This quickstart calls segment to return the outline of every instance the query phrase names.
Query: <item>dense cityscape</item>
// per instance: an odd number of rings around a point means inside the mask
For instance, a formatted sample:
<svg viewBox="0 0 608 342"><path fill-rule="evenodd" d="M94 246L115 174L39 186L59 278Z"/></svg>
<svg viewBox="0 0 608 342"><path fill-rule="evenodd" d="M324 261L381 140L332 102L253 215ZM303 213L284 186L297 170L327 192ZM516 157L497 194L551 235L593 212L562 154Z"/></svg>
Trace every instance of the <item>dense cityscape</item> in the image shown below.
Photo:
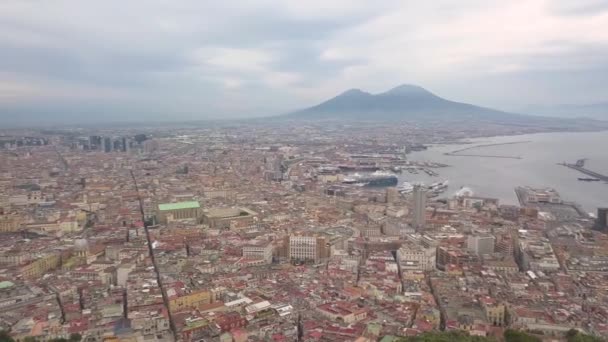
<svg viewBox="0 0 608 342"><path fill-rule="evenodd" d="M406 341L440 332L498 340L520 332L532 341L570 341L574 335L598 342L608 338L608 220L608 202L597 204L597 212L589 213L554 189L522 184L514 190L520 203L516 206L465 187L456 192L447 191L442 172L450 164L410 161L410 153L436 143L448 144L467 137L535 132L519 127L422 125L292 122L230 122L162 127L33 129L3 130L0 137L0 329L7 341L233 341ZM400 182L396 175L422 172L438 180L432 184Z"/></svg>

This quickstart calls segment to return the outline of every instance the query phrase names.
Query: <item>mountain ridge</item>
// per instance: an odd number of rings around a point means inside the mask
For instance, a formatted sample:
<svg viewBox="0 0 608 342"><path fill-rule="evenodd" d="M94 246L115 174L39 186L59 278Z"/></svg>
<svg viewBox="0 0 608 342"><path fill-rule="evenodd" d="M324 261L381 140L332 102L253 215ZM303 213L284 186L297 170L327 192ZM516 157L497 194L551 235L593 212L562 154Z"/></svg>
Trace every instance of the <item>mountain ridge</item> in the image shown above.
<svg viewBox="0 0 608 342"><path fill-rule="evenodd" d="M350 89L334 97L314 106L287 114L287 116L294 118L312 119L329 118L388 120L421 119L446 119L456 115L462 118L480 118L490 115L499 116L520 117L521 115L449 100L443 98L420 86L409 84L402 84L384 92L373 94L357 88Z"/></svg>

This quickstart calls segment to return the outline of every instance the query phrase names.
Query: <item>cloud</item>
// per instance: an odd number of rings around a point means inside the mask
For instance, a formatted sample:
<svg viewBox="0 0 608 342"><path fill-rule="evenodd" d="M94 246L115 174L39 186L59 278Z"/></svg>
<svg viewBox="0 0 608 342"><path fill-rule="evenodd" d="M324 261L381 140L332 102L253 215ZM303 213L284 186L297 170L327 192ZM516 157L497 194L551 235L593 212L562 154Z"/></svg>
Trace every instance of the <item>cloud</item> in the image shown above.
<svg viewBox="0 0 608 342"><path fill-rule="evenodd" d="M0 5L0 104L36 112L36 108L57 106L58 110L81 106L90 110L98 105L136 117L149 117L150 112L171 113L170 117L201 118L274 114L313 104L353 87L377 92L401 83L417 83L449 98L476 101L483 105L504 107L505 84L513 84L512 92L517 94L524 82L532 87L517 100L526 103L568 101L567 97L594 102L607 87L590 79L586 82L601 88L593 90L555 88L552 83L583 80L608 66L608 9L606 1L594 0L515 0L502 2L475 0L457 2L441 0L431 2L342 0L219 2L152 0L84 2L73 0L57 0L52 2L4 0ZM474 81L484 85L476 92L461 83Z"/></svg>

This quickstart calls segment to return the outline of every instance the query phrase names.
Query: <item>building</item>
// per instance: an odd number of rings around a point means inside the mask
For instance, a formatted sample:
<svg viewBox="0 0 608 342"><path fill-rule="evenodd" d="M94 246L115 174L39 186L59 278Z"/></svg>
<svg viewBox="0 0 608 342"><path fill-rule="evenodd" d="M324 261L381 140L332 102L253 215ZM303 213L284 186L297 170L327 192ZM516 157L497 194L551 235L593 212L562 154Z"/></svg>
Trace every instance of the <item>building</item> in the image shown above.
<svg viewBox="0 0 608 342"><path fill-rule="evenodd" d="M518 249L516 254L517 260L522 268L525 270L548 272L546 271L557 271L560 269L560 265L551 245L546 239L530 238L525 238L520 235Z"/></svg>
<svg viewBox="0 0 608 342"><path fill-rule="evenodd" d="M325 237L306 235L292 235L289 237L288 252L288 256L291 260L305 262L318 262L329 257L329 249Z"/></svg>
<svg viewBox="0 0 608 342"><path fill-rule="evenodd" d="M426 223L426 208L427 194L425 189L421 185L417 184L418 185L414 185L413 196L413 218L412 223L415 229L423 229Z"/></svg>
<svg viewBox="0 0 608 342"><path fill-rule="evenodd" d="M36 259L25 265L20 267L20 274L29 279L37 279L41 277L49 271L53 270L60 266L61 259L59 253L51 252L53 253L47 253L43 255L38 256Z"/></svg>
<svg viewBox="0 0 608 342"><path fill-rule="evenodd" d="M128 152L129 150L129 141L126 137L122 137L121 142L121 146L122 152Z"/></svg>
<svg viewBox="0 0 608 342"><path fill-rule="evenodd" d="M220 229L224 228L241 227L250 227L257 219L258 213L246 208L210 208L203 215L203 222L211 227Z"/></svg>
<svg viewBox="0 0 608 342"><path fill-rule="evenodd" d="M504 326L506 322L505 318L506 314L506 308L504 304L497 302L494 298L488 297L483 297L479 299L484 310L484 313L488 322L495 326Z"/></svg>
<svg viewBox="0 0 608 342"><path fill-rule="evenodd" d="M562 202L561 198L559 194L555 189L549 188L540 188L522 187L517 188L518 192L522 198L524 203L544 203L561 204Z"/></svg>
<svg viewBox="0 0 608 342"><path fill-rule="evenodd" d="M436 263L437 267L441 270L446 270L446 266L452 266L461 267L466 264L479 262L479 258L475 255L466 251L461 250L450 246L437 246Z"/></svg>
<svg viewBox="0 0 608 342"><path fill-rule="evenodd" d="M143 149L144 153L152 153L158 150L159 148L159 144L157 140L151 139L152 140L147 140L143 141Z"/></svg>
<svg viewBox="0 0 608 342"><path fill-rule="evenodd" d="M270 242L264 241L266 242L260 243L244 245L242 251L243 257L248 258L254 259L263 260L268 264L272 263L273 247Z"/></svg>
<svg viewBox="0 0 608 342"><path fill-rule="evenodd" d="M318 313L327 318L339 322L349 324L357 322L362 320L367 317L367 309L359 307L356 304L348 302L343 302L339 301L341 302L336 302L319 305L316 309Z"/></svg>
<svg viewBox="0 0 608 342"><path fill-rule="evenodd" d="M12 214L4 215L0 214L0 232L14 232L19 230L21 223L21 219L19 215Z"/></svg>
<svg viewBox="0 0 608 342"><path fill-rule="evenodd" d="M608 208L598 208L597 215L596 225L596 229L604 232L608 232Z"/></svg>
<svg viewBox="0 0 608 342"><path fill-rule="evenodd" d="M104 137L103 140L103 149L105 153L107 153L112 152L113 148L113 139L109 137Z"/></svg>
<svg viewBox="0 0 608 342"><path fill-rule="evenodd" d="M480 236L472 236L474 235L468 237L467 242L467 248L472 251L477 255L480 256L494 253L495 241L495 237L490 235Z"/></svg>
<svg viewBox="0 0 608 342"><path fill-rule="evenodd" d="M176 294L174 289L168 289L169 303L169 307L172 312L176 312L187 311L192 309L196 309L203 305L208 304L212 302L212 296L210 291L204 290L199 290L188 293Z"/></svg>
<svg viewBox="0 0 608 342"><path fill-rule="evenodd" d="M393 203L397 201L398 199L399 193L396 187L390 187L386 189L386 203Z"/></svg>
<svg viewBox="0 0 608 342"><path fill-rule="evenodd" d="M427 271L435 269L436 257L436 248L425 248L418 245L410 244L401 247L397 251L397 259L403 272L408 271Z"/></svg>
<svg viewBox="0 0 608 342"><path fill-rule="evenodd" d="M187 201L185 202L172 203L158 204L158 211L159 221L165 224L170 221L178 220L183 219L191 219L200 220L202 212L199 201Z"/></svg>

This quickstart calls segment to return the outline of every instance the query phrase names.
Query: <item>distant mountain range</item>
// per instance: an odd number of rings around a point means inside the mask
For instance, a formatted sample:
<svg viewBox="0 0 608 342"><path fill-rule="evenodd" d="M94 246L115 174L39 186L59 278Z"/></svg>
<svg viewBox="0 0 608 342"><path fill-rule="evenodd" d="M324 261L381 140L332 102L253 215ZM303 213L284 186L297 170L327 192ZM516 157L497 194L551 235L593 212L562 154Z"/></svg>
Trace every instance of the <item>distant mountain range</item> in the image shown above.
<svg viewBox="0 0 608 342"><path fill-rule="evenodd" d="M540 126L558 129L566 129L573 124L573 120L550 118L546 117L511 113L460 102L451 101L440 97L419 86L404 84L382 93L373 94L357 89L351 89L333 98L314 106L287 114L287 118L296 119L319 120L325 119L336 120L411 121L421 122L438 121L446 122L455 121L488 122L494 124L534 126Z"/></svg>

